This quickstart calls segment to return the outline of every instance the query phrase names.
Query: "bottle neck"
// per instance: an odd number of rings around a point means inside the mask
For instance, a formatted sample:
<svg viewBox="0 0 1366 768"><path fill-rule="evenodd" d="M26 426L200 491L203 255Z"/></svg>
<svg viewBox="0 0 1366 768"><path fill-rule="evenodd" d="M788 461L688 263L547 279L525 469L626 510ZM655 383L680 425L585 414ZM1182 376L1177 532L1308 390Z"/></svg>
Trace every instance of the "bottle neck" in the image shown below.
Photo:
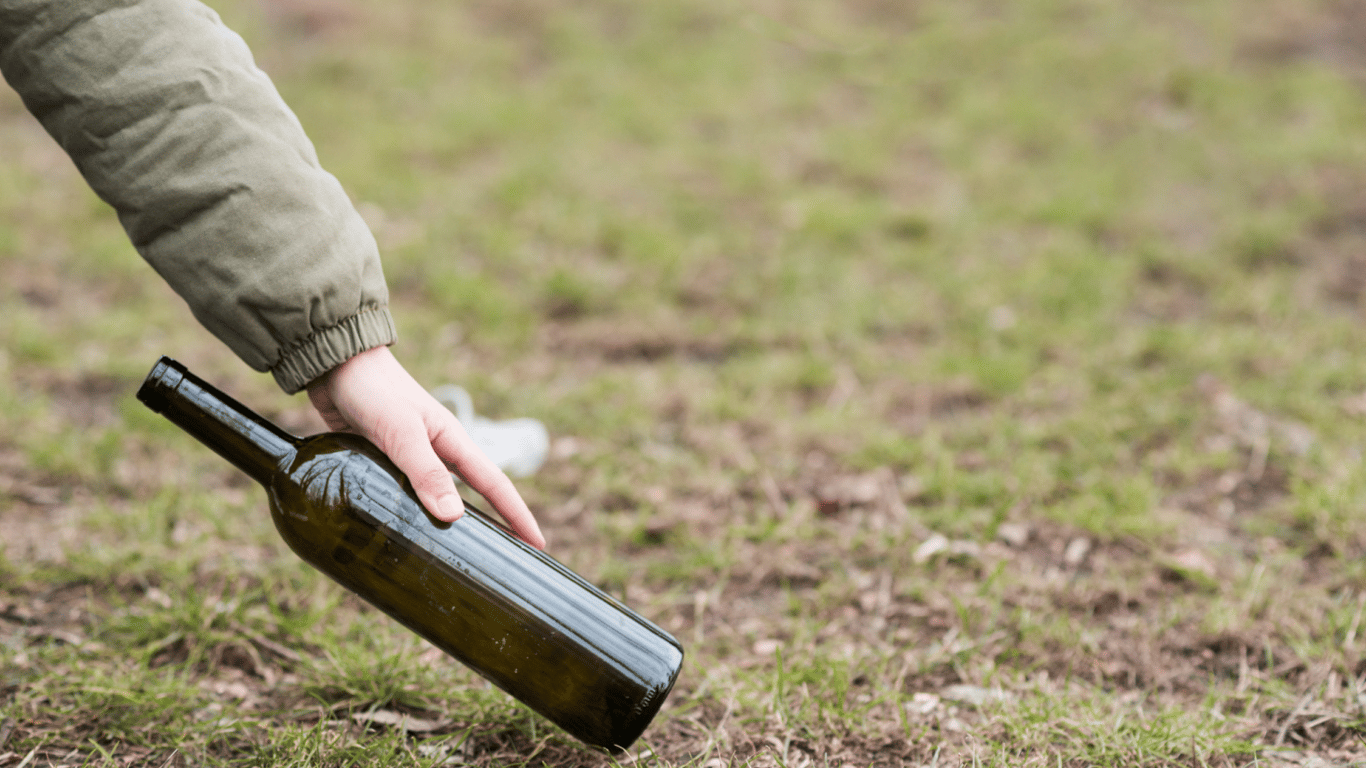
<svg viewBox="0 0 1366 768"><path fill-rule="evenodd" d="M269 484L271 476L280 470L285 459L294 452L298 439L193 374L175 360L162 356L137 393L138 399L199 440L263 485Z"/></svg>

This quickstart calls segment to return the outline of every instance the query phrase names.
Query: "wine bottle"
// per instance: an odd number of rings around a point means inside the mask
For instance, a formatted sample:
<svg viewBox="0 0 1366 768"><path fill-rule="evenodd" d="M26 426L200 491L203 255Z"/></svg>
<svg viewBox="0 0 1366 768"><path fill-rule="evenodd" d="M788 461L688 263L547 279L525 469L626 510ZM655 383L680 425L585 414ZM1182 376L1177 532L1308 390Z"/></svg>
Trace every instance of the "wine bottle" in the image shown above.
<svg viewBox="0 0 1366 768"><path fill-rule="evenodd" d="M582 741L615 752L626 748L643 732L674 685L684 653L677 640L545 554L523 543L467 503L467 513L453 523L440 522L422 507L404 474L370 441L347 433L327 433L301 438L291 435L189 372L182 364L163 356L136 394L144 404L177 424L265 487L276 529L297 555Z"/></svg>

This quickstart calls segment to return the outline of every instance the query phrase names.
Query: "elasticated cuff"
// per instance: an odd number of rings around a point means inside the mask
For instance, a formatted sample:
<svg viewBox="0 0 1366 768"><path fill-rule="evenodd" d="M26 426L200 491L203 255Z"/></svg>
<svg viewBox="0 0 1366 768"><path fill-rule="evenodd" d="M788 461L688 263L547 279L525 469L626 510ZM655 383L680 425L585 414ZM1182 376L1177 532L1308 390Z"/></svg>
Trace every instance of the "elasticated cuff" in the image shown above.
<svg viewBox="0 0 1366 768"><path fill-rule="evenodd" d="M314 380L359 353L381 346L392 344L396 339L396 329L389 309L381 307L362 311L333 326L316 332L300 343L285 351L283 358L269 370L285 393L293 394L301 390Z"/></svg>

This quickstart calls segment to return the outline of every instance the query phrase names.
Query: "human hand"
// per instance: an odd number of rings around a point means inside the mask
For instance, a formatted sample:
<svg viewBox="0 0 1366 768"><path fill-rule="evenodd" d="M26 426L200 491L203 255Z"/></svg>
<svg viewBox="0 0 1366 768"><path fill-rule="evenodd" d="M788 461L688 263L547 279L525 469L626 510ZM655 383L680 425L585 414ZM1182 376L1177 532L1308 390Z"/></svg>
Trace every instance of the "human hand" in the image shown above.
<svg viewBox="0 0 1366 768"><path fill-rule="evenodd" d="M422 505L438 519L451 522L463 515L463 505L449 470L454 471L492 504L518 537L536 549L545 549L545 540L534 517L506 474L489 460L473 442L455 416L418 384L386 347L378 347L352 357L308 386L308 398L331 430L354 432L372 441L408 477Z"/></svg>

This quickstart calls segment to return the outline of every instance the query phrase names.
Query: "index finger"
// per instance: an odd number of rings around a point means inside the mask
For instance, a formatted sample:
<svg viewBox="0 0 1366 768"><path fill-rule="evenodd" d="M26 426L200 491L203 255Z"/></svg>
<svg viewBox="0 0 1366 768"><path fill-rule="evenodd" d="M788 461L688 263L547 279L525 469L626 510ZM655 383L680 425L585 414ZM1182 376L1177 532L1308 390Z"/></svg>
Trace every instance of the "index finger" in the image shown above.
<svg viewBox="0 0 1366 768"><path fill-rule="evenodd" d="M456 426L439 429L432 437L432 446L438 456L450 465L471 488L485 497L518 537L537 549L545 549L546 542L535 518L508 476L485 455L457 422Z"/></svg>

